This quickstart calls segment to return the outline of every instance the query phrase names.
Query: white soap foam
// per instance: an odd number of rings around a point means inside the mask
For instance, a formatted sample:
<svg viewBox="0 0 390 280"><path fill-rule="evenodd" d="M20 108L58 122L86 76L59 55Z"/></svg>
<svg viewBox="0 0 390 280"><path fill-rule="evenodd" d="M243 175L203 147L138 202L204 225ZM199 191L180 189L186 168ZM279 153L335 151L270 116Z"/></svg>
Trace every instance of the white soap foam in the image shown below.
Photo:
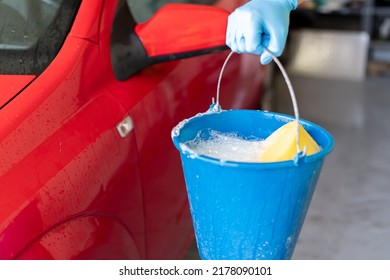
<svg viewBox="0 0 390 280"><path fill-rule="evenodd" d="M190 149L192 153L204 155L224 161L247 162L259 162L258 158L264 145L260 139L245 139L233 133L222 133L218 131L208 129L200 131L194 139L185 143L186 146Z"/></svg>

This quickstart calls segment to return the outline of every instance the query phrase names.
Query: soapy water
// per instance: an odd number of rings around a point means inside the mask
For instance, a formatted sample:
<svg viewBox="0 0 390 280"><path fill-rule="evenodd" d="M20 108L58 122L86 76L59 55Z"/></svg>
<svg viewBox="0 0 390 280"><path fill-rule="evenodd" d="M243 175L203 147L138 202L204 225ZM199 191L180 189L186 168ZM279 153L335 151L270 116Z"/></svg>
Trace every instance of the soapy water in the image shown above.
<svg viewBox="0 0 390 280"><path fill-rule="evenodd" d="M197 136L193 139L184 143L190 153L194 154L203 155L224 161L245 162L259 162L259 155L263 148L262 140L257 138L244 138L234 133L224 133L209 129L205 129L198 132Z"/></svg>

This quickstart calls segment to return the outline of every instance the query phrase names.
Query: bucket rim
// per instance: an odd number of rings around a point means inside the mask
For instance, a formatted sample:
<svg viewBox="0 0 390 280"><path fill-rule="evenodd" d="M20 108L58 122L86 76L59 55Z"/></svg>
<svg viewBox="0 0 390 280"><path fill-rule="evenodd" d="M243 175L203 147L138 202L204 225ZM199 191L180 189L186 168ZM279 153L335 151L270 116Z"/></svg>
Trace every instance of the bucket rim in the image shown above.
<svg viewBox="0 0 390 280"><path fill-rule="evenodd" d="M334 138L327 130L316 124L310 121L300 118L299 121L304 127L308 126L321 132L327 140L325 146L321 146L321 150L313 155L305 156L299 160L299 163L293 160L280 161L276 162L243 162L224 160L192 152L190 148L187 147L183 149L184 144L180 142L180 131L187 125L197 119L212 114L222 114L241 111L240 112L252 114L262 114L262 115L287 121L294 121L296 117L286 114L261 110L239 109L228 109L230 110L210 111L210 110L196 115L182 121L172 129L171 137L175 147L181 154L207 162L224 166L248 168L258 168L262 169L267 168L271 168L292 167L319 161L323 161L328 154L334 149Z"/></svg>

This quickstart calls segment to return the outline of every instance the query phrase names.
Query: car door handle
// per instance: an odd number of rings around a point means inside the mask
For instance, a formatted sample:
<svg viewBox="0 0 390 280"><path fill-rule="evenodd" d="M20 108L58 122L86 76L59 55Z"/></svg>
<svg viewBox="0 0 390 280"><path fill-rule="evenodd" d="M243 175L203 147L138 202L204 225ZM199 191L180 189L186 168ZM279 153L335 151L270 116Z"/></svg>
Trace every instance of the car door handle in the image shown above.
<svg viewBox="0 0 390 280"><path fill-rule="evenodd" d="M122 138L124 138L132 131L134 127L133 122L130 116L126 116L116 127L119 134Z"/></svg>

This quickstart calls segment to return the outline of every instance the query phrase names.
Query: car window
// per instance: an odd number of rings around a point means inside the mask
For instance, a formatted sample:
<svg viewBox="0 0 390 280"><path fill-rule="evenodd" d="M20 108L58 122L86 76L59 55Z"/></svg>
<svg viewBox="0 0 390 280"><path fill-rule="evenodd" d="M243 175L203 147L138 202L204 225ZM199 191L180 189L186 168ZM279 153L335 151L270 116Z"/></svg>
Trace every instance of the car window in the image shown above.
<svg viewBox="0 0 390 280"><path fill-rule="evenodd" d="M0 29L0 43L2 48L18 49L27 48L33 45L39 37L39 35L48 25L52 20L59 6L59 0L47 2L30 0L2 0L0 3L0 20L1 24Z"/></svg>
<svg viewBox="0 0 390 280"><path fill-rule="evenodd" d="M0 74L33 74L37 75L42 72L56 55L64 40L73 20L81 0L0 0Z"/></svg>
<svg viewBox="0 0 390 280"><path fill-rule="evenodd" d="M134 18L138 22L144 22L150 18L156 11L164 5L168 3L188 3L208 5L213 5L218 0L126 0L129 6Z"/></svg>

